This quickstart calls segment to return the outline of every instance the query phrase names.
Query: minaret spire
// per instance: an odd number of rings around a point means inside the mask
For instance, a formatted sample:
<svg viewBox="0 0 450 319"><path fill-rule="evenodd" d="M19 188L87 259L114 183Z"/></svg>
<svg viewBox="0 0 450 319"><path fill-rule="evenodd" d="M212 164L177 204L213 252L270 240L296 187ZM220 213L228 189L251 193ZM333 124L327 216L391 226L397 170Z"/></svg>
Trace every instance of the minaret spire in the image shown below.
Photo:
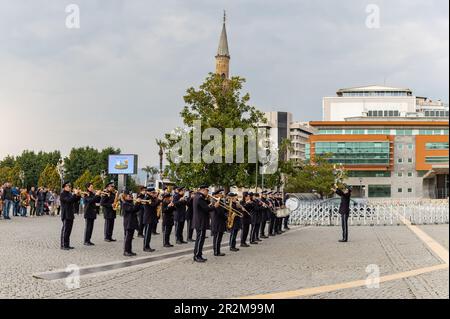
<svg viewBox="0 0 450 319"><path fill-rule="evenodd" d="M219 44L216 57L216 73L221 75L222 77L229 78L229 66L230 56L229 52L227 36L226 27L226 12L224 9L223 22L222 31L220 37Z"/></svg>

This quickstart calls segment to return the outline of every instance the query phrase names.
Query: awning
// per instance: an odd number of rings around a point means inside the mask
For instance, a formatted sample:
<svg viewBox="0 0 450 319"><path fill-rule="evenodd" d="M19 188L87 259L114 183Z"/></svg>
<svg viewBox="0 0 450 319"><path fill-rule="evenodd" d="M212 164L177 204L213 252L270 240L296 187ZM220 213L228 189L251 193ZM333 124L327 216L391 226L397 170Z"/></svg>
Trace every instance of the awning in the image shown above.
<svg viewBox="0 0 450 319"><path fill-rule="evenodd" d="M423 177L423 179L434 178L436 175L440 175L449 174L449 165L447 164L445 165L433 165L431 170L428 171Z"/></svg>

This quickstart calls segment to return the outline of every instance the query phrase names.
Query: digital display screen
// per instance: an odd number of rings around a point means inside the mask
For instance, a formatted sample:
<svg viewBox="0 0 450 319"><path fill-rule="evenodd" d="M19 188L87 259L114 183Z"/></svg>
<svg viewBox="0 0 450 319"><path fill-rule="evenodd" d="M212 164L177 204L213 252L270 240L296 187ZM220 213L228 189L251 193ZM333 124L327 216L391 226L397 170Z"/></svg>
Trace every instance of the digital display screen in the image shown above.
<svg viewBox="0 0 450 319"><path fill-rule="evenodd" d="M118 155L109 155L108 162L108 174L114 174L121 175L119 174L129 175L133 175L137 174L137 159L138 159L137 155L125 155L122 154Z"/></svg>

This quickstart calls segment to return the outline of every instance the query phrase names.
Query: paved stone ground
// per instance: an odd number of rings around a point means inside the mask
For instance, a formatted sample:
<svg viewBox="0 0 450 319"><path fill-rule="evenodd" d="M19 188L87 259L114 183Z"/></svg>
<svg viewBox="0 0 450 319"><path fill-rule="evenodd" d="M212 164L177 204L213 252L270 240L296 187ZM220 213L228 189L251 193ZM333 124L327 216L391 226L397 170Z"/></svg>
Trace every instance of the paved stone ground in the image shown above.
<svg viewBox="0 0 450 319"><path fill-rule="evenodd" d="M379 265L381 275L391 274L434 265L441 263L409 229L403 226L370 227L358 226L350 227L350 242L345 244L338 243L339 227L315 227L297 228L265 241L261 244L233 253L223 249L227 257L213 257L211 251L207 253L208 262L201 264L193 263L191 254L170 260L126 268L111 272L82 277L80 289L67 290L64 280L49 281L33 278L32 274L45 271L65 268L69 263L84 266L123 260L122 252L123 238L120 217L116 222L115 235L119 242L113 243L103 243L103 219L97 219L94 232L95 247L81 246L84 222L80 217L75 222L71 243L77 248L69 252L59 250L60 219L56 217L16 218L10 221L0 220L0 298L227 298L285 291L365 279L368 274L364 271L369 264ZM448 269L405 279L382 283L379 289L356 288L315 295L308 298L449 298ZM181 245L168 249L162 247L162 236L153 237L153 247L158 250L151 254L142 252L142 239L134 240L134 247L139 257L150 256L182 249L193 248L193 244ZM428 225L420 227L448 249L449 225ZM210 237L205 244L211 244Z"/></svg>

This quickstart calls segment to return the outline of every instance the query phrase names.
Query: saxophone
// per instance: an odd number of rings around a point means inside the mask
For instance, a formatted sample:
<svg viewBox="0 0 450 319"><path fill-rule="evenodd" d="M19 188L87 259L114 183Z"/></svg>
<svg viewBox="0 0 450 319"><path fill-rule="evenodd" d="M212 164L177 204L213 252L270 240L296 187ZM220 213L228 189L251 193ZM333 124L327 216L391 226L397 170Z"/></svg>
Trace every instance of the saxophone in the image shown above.
<svg viewBox="0 0 450 319"><path fill-rule="evenodd" d="M227 215L227 229L230 230L233 228L235 219L237 215L233 210L232 205L233 202L230 199L229 204L227 210L228 214Z"/></svg>

